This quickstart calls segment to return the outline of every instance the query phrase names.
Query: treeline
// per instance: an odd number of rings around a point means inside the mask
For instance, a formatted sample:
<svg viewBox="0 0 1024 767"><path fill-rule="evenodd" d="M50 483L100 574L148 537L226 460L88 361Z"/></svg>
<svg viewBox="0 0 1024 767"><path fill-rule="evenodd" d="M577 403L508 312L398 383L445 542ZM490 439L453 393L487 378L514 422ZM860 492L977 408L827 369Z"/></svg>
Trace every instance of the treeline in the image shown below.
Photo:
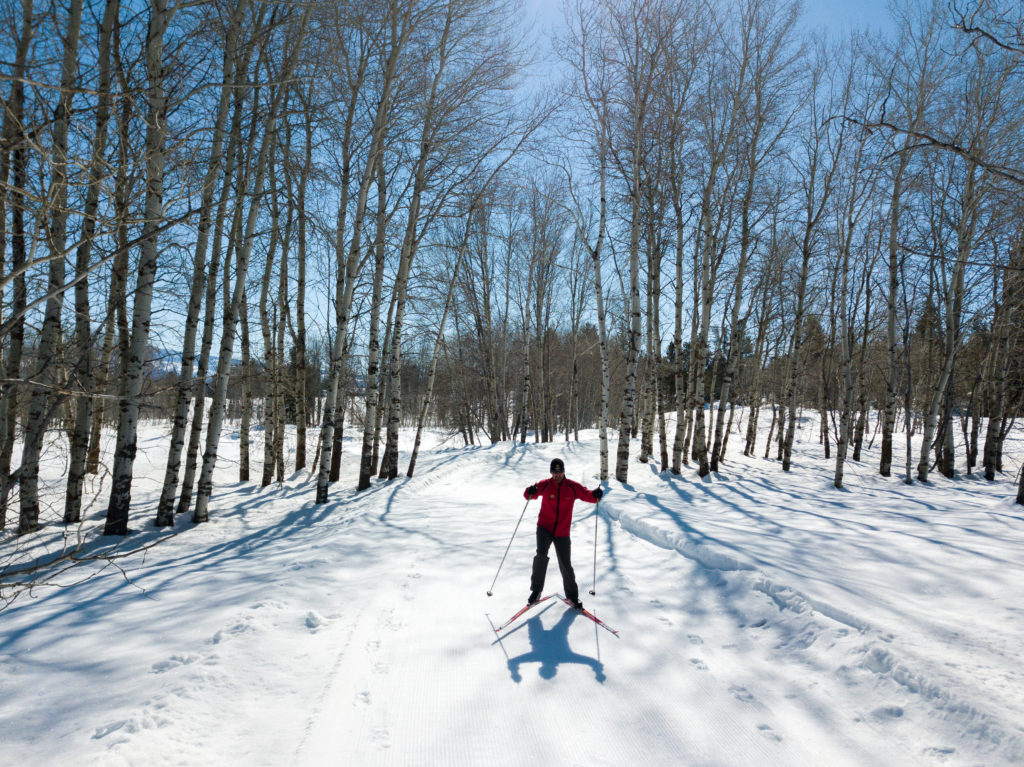
<svg viewBox="0 0 1024 767"><path fill-rule="evenodd" d="M19 534L39 527L39 465L53 440L68 445L64 522L80 521L86 476L110 471L105 533L127 533L140 416L167 418L171 437L156 525L207 519L224 419L237 419L244 481L258 461L264 486L294 469L313 472L320 504L339 477L342 429L361 431L358 488L398 476L398 428L418 428L409 475L426 425L445 425L468 441L573 439L580 428L600 429L602 478L628 479L632 436L641 436L639 457L678 474L691 461L702 477L722 464L737 405L745 406L744 452L755 453L759 425L768 422L781 468L789 471L798 413L818 409L839 487L847 458L859 459L866 433L880 444L880 474L892 475L896 441L906 442L905 481L956 471L955 428L966 434L968 469L980 463L989 480L1002 470L1002 442L1021 408L1024 281L1024 37L1019 3L914 0L897 6L889 32L830 38L801 29L798 4L776 0L569 0L553 49L560 62L541 87L517 6L500 0L370 0L340 3L1 0L2 122L0 148L0 525L16 506ZM153 347L174 349L172 369L152 364ZM253 426L263 431L262 455L250 455ZM103 453L103 423L117 435Z"/></svg>

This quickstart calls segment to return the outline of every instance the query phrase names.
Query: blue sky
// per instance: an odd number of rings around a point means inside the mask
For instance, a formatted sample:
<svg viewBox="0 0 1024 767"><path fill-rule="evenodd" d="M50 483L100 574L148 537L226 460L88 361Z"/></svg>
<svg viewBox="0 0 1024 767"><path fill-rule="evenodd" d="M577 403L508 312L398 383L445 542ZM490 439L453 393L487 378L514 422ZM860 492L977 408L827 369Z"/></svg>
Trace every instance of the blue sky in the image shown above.
<svg viewBox="0 0 1024 767"><path fill-rule="evenodd" d="M887 27L890 23L886 0L805 0L804 21L808 26L826 26L836 33L852 27L869 26L873 28Z"/></svg>
<svg viewBox="0 0 1024 767"><path fill-rule="evenodd" d="M890 24L886 0L805 0L803 19L805 24L810 27L824 26L837 33L855 26L886 27ZM542 25L552 25L561 23L561 0L525 0L525 9L529 15L536 15Z"/></svg>

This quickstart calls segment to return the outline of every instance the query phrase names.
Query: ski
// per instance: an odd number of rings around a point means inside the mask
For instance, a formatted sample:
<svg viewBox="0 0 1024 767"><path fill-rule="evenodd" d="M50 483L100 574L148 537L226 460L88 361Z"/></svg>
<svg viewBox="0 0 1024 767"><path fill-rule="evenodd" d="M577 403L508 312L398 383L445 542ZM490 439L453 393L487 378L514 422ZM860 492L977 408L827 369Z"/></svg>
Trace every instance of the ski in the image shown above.
<svg viewBox="0 0 1024 767"><path fill-rule="evenodd" d="M607 624L584 608L577 609L569 599L561 595L558 595L566 605L593 621L594 623L608 631L618 638L619 636L618 631L612 628Z"/></svg>
<svg viewBox="0 0 1024 767"><path fill-rule="evenodd" d="M551 598L554 595L542 596L538 601L531 604L527 604L504 623L496 628L494 632L498 633L509 626L530 609L542 603Z"/></svg>

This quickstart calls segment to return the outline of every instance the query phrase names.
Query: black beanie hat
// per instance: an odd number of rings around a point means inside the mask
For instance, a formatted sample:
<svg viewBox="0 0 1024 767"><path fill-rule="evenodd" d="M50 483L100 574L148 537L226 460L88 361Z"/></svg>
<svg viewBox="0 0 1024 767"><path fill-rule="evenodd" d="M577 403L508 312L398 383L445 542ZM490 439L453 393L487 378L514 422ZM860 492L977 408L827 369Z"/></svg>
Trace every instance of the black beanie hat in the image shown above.
<svg viewBox="0 0 1024 767"><path fill-rule="evenodd" d="M561 458L553 458L550 464L550 470L552 473L557 470L564 473L564 464Z"/></svg>

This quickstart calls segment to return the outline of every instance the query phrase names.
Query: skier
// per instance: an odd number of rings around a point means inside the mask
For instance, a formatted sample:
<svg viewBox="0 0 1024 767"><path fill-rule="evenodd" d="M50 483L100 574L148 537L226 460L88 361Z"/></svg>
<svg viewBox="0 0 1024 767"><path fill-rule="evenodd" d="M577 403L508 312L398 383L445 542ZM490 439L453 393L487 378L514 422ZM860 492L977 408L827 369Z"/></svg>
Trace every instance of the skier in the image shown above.
<svg viewBox="0 0 1024 767"><path fill-rule="evenodd" d="M542 480L526 488L524 498L528 500L542 496L537 528L537 552L533 561L531 589L527 604L534 604L539 600L544 584L548 562L548 551L553 542L562 576L566 597L576 609L582 610L583 606L579 598L579 592L571 562L570 528L574 503L577 499L590 503L596 503L604 496L601 488L590 490L578 483L565 477L565 468L562 459L556 458L550 462L551 478Z"/></svg>

